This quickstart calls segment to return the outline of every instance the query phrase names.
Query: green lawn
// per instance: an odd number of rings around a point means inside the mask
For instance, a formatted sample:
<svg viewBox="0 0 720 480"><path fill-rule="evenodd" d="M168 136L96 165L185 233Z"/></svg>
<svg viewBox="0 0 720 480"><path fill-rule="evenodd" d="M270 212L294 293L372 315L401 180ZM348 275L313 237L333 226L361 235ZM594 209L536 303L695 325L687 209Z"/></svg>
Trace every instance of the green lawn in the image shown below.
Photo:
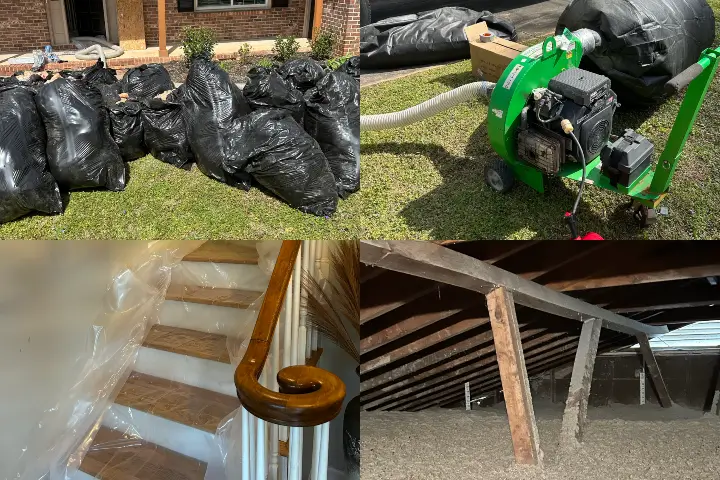
<svg viewBox="0 0 720 480"><path fill-rule="evenodd" d="M569 232L562 219L564 212L571 207L577 192L577 183L556 179L550 181L548 190L543 196L520 183L507 195L499 195L484 184L483 169L495 154L488 143L486 125L487 101L475 101L453 109L426 121L402 129L362 133L363 195L373 203L373 216L363 220L362 236L378 238L457 239L485 239L568 238ZM671 193L663 204L669 208L669 215L648 230L641 230L632 219L631 212L625 210L626 198L592 187L586 189L580 209L580 226L582 231L595 231L610 239L637 238L720 238L720 146L713 132L720 124L720 83L715 79L675 175ZM406 108L475 79L470 75L470 61L464 61L362 89L362 114L382 113ZM627 128L633 128L655 142L657 154L662 151L679 106L679 99L668 102L655 111L633 111L629 108L619 108L614 124L615 134ZM710 0L714 9L720 13L720 0Z"/></svg>

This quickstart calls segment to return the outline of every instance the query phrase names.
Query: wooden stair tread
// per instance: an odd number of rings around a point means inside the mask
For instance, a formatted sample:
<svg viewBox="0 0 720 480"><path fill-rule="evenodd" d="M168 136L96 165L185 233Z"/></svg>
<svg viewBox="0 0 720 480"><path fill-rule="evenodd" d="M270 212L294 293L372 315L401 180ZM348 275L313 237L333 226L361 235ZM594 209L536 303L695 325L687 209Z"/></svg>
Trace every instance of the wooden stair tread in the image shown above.
<svg viewBox="0 0 720 480"><path fill-rule="evenodd" d="M81 465L80 470L99 479L112 480L204 480L207 465L203 462L167 449L152 443L125 435L121 432L102 427L101 426Z"/></svg>
<svg viewBox="0 0 720 480"><path fill-rule="evenodd" d="M253 247L247 245L247 242L241 241L207 241L200 247L183 258L184 261L201 262L227 263L238 264L258 264L258 259L257 250Z"/></svg>
<svg viewBox="0 0 720 480"><path fill-rule="evenodd" d="M187 285L170 284L167 290L165 298L169 300L182 301L203 304L246 309L256 300L262 295L262 292L256 291L225 288L218 288Z"/></svg>
<svg viewBox="0 0 720 480"><path fill-rule="evenodd" d="M142 346L166 351L229 364L230 360L226 344L226 336L212 333L208 333L177 327L162 325L154 325L150 330Z"/></svg>
<svg viewBox="0 0 720 480"><path fill-rule="evenodd" d="M185 425L209 432L214 434L221 421L240 406L239 400L235 397L230 396L178 382L133 371L115 399L116 404L132 408Z"/></svg>

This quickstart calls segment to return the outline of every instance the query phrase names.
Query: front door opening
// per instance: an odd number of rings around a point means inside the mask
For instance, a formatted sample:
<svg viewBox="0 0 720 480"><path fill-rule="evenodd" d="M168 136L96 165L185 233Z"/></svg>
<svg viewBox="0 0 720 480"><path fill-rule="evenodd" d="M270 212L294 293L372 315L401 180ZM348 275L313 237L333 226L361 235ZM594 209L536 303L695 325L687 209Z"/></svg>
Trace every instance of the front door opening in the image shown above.
<svg viewBox="0 0 720 480"><path fill-rule="evenodd" d="M107 35L105 25L105 16L103 0L65 0L66 11L68 26L68 31L70 38L87 36L94 37L101 37L107 40Z"/></svg>

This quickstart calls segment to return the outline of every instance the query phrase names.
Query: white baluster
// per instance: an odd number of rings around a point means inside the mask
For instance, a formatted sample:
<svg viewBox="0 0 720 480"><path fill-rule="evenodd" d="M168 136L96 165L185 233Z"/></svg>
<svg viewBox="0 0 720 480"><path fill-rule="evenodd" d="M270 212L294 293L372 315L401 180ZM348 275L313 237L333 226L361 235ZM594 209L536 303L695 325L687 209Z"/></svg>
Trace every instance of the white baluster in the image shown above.
<svg viewBox="0 0 720 480"><path fill-rule="evenodd" d="M296 365L300 363L298 360L299 350L299 337L298 337L300 321L300 291L301 267L302 251L298 253L296 260L292 279L293 285L293 295L292 334L293 336L291 346L291 365Z"/></svg>
<svg viewBox="0 0 720 480"><path fill-rule="evenodd" d="M250 471L251 456L250 455L250 413L241 406L242 412L242 480L251 480Z"/></svg>
<svg viewBox="0 0 720 480"><path fill-rule="evenodd" d="M280 340L279 340L284 314L280 318L278 327L273 338L271 346L272 352L271 366L269 376L269 388L275 392L279 391L279 386L277 382L277 374L280 368ZM269 445L270 447L269 480L278 480L278 453L279 431L279 425L270 422L269 427Z"/></svg>
<svg viewBox="0 0 720 480"><path fill-rule="evenodd" d="M329 422L328 422L321 425L321 430L320 461L318 472L318 480L327 480L328 463L329 441Z"/></svg>
<svg viewBox="0 0 720 480"><path fill-rule="evenodd" d="M320 451L322 440L322 425L318 425L313 428L313 450L312 459L311 480L317 480L321 459Z"/></svg>
<svg viewBox="0 0 720 480"><path fill-rule="evenodd" d="M290 427L289 463L289 469L288 480L301 480L302 472L302 427Z"/></svg>
<svg viewBox="0 0 720 480"><path fill-rule="evenodd" d="M297 363L303 366L306 362L306 347L307 337L306 318L307 316L306 307L302 307L299 324L298 335L298 352ZM309 262L310 254L309 249L310 245L310 241L302 241L302 266L303 272L309 272Z"/></svg>

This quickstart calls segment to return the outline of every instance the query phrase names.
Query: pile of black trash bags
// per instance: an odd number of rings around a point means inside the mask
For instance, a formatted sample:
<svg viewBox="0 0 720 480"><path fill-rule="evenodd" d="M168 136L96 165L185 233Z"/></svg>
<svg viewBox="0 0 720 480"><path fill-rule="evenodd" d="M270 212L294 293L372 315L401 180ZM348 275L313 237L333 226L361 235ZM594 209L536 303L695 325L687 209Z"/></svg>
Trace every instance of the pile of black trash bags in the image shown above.
<svg viewBox="0 0 720 480"><path fill-rule="evenodd" d="M176 88L162 64L145 65L128 70L121 80L100 62L84 71L0 78L0 223L8 222L35 211L50 214L62 213L61 191L102 187L114 191L124 190L127 179L125 163L150 154L161 161L188 170L193 162L210 178L248 191L254 184L303 212L326 217L334 214L339 198L346 198L360 189L359 152L359 59L351 59L335 72L310 59L302 58L271 68L255 67L249 74L249 80L242 91L216 63L199 59L192 64L185 84Z"/></svg>

